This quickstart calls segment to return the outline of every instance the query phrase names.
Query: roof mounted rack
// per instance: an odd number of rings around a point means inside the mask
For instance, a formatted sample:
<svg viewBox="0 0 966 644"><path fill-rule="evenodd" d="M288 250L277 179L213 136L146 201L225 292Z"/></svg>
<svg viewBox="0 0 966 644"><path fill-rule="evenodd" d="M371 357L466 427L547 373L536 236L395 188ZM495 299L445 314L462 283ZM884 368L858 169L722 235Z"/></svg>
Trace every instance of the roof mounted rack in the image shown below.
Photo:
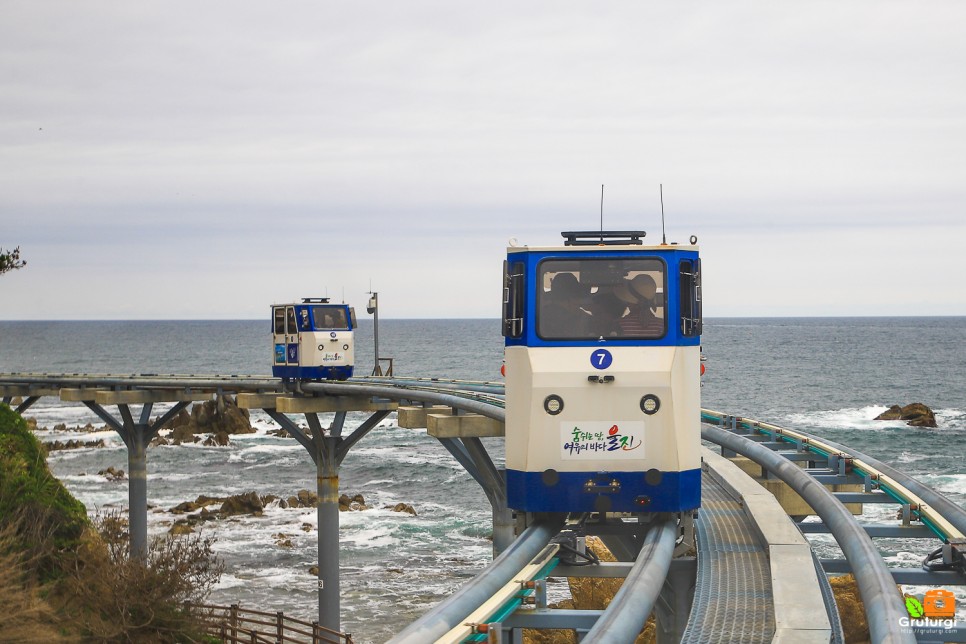
<svg viewBox="0 0 966 644"><path fill-rule="evenodd" d="M328 303L330 298L302 298L302 303Z"/></svg>
<svg viewBox="0 0 966 644"><path fill-rule="evenodd" d="M560 233L565 239L564 246L622 245L642 245L642 238L646 236L646 231L567 231Z"/></svg>

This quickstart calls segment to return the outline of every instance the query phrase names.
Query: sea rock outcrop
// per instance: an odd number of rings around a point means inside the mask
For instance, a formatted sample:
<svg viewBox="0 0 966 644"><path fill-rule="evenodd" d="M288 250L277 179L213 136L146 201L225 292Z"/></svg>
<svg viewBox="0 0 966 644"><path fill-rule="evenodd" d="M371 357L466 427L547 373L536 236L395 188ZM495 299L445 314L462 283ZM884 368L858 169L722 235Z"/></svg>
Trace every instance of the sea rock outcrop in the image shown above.
<svg viewBox="0 0 966 644"><path fill-rule="evenodd" d="M84 441L71 439L63 442L58 440L50 442L44 442L44 446L48 452L84 448L97 448L106 446L105 441L101 439L93 441Z"/></svg>
<svg viewBox="0 0 966 644"><path fill-rule="evenodd" d="M413 506L409 504L400 502L392 506L385 506L385 509L389 509L395 512L407 513L413 516L417 516L417 513Z"/></svg>
<svg viewBox="0 0 966 644"><path fill-rule="evenodd" d="M231 496L226 499L219 510L219 514L223 516L231 516L247 514L250 515L260 516L264 508L264 504L261 497L256 492L252 491L247 493Z"/></svg>
<svg viewBox="0 0 966 644"><path fill-rule="evenodd" d="M103 476L109 481L120 481L126 478L125 470L109 467L98 471L98 475Z"/></svg>
<svg viewBox="0 0 966 644"><path fill-rule="evenodd" d="M253 433L257 431L251 427L248 409L239 408L233 396L226 395L202 403L193 405L190 414L184 410L166 424L165 428L173 430L168 438L175 444L199 441L197 434L212 434L211 444L227 445L229 435Z"/></svg>
<svg viewBox="0 0 966 644"><path fill-rule="evenodd" d="M936 420L934 412L928 407L922 403L917 402L905 406L893 405L887 410L876 417L874 420L902 420L907 421L907 425L917 427L929 427L934 428L938 426Z"/></svg>

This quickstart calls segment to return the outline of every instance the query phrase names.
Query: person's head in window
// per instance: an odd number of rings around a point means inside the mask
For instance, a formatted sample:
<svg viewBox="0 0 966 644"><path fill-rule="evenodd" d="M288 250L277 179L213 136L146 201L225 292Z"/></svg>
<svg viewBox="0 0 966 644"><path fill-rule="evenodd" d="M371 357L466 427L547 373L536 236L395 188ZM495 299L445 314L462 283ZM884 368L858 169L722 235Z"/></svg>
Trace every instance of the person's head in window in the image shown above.
<svg viewBox="0 0 966 644"><path fill-rule="evenodd" d="M555 275L551 282L551 293L554 299L562 303L579 301L583 297L582 289L575 275L571 273L562 273Z"/></svg>
<svg viewBox="0 0 966 644"><path fill-rule="evenodd" d="M644 274L636 275L630 282L629 289L631 293L640 299L649 302L653 302L657 291L656 283L651 276Z"/></svg>

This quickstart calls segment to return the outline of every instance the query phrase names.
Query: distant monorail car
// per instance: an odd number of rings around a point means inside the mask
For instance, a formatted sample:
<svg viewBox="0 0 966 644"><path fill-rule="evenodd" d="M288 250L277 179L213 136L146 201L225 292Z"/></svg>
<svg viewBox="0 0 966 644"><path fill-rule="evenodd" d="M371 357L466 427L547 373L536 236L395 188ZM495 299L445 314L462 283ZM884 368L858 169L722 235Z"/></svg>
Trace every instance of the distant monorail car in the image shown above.
<svg viewBox="0 0 966 644"><path fill-rule="evenodd" d="M529 512L683 512L700 506L700 337L702 329L700 259L694 236L689 245L642 245L643 231L565 232L563 247L508 247L504 271L503 333L505 340L506 398L506 467L508 507Z"/></svg>
<svg viewBox="0 0 966 644"><path fill-rule="evenodd" d="M301 303L272 305L272 325L274 356L272 372L274 376L294 380L344 380L352 376L354 363L354 330L356 323L354 308L344 304L331 304L327 298L303 298Z"/></svg>

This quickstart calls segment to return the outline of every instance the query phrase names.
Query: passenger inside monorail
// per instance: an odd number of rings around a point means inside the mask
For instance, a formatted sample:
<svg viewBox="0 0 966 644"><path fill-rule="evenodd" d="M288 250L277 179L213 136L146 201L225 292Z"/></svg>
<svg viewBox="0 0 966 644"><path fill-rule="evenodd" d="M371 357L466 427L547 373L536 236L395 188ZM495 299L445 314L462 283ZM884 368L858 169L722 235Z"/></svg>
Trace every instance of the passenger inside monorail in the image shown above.
<svg viewBox="0 0 966 644"><path fill-rule="evenodd" d="M664 283L664 263L656 259L586 259L582 260L546 260L540 264L539 276L537 330L540 338L558 340L577 340L606 338L625 339L655 339L664 336L666 330L663 299Z"/></svg>

